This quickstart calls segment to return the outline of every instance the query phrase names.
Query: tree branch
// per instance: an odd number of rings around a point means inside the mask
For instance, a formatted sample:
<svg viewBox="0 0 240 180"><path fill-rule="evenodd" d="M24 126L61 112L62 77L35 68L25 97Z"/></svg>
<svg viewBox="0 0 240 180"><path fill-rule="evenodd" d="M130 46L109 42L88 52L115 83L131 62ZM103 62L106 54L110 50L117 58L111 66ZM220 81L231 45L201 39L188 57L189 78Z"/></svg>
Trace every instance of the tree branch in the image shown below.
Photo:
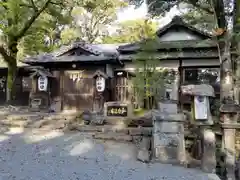
<svg viewBox="0 0 240 180"><path fill-rule="evenodd" d="M194 1L194 2L190 0L184 0L185 2L189 4L189 3L196 8L204 11L210 14L213 14L214 12L214 11L206 7L205 7L198 3L198 1ZM179 3L182 2L181 0Z"/></svg>
<svg viewBox="0 0 240 180"><path fill-rule="evenodd" d="M60 6L64 6L64 4L63 3L51 2L49 3L51 4Z"/></svg>
<svg viewBox="0 0 240 180"><path fill-rule="evenodd" d="M22 3L18 6L22 7L26 7L29 8L34 9L33 6L23 3Z"/></svg>
<svg viewBox="0 0 240 180"><path fill-rule="evenodd" d="M30 1L35 12L39 11L38 10L38 9L35 4L34 1L35 0L30 0Z"/></svg>
<svg viewBox="0 0 240 180"><path fill-rule="evenodd" d="M43 6L37 11L35 11L31 18L26 22L21 30L20 30L18 34L13 37L15 38L13 39L18 40L24 36L27 31L39 16L48 6L51 1L52 0L47 0Z"/></svg>
<svg viewBox="0 0 240 180"><path fill-rule="evenodd" d="M5 3L8 1L6 0L2 0L1 4L4 9L7 10L8 8Z"/></svg>
<svg viewBox="0 0 240 180"><path fill-rule="evenodd" d="M222 28L222 29L226 30L227 26L226 28L227 25L225 17L224 4L223 0L213 0L214 4L213 2L214 6L214 12L215 10L218 26L218 28Z"/></svg>
<svg viewBox="0 0 240 180"><path fill-rule="evenodd" d="M9 62L8 61L10 57L8 54L6 49L2 46L0 46L0 54L2 55L5 62Z"/></svg>

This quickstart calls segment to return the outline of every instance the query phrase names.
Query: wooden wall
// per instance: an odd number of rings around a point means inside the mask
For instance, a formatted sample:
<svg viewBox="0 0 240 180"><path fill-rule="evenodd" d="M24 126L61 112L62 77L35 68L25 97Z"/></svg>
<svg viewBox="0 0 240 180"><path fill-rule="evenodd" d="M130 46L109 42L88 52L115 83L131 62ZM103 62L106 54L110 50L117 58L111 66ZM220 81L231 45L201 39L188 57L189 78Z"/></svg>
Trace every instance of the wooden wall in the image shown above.
<svg viewBox="0 0 240 180"><path fill-rule="evenodd" d="M32 86L31 78L29 78L29 72L26 71L22 68L20 68L18 72L18 74L15 80L16 86L15 92L16 91L14 99L12 103L14 105L23 106L27 106L29 101L29 96ZM5 105L6 101L7 83L7 68L3 68L5 69L0 69L0 105Z"/></svg>
<svg viewBox="0 0 240 180"><path fill-rule="evenodd" d="M73 68L68 67L64 68L54 69L51 70L55 78L52 79L51 82L50 86L51 96L52 99L56 98L60 99L61 103L61 106L63 110L77 110L81 111L86 110L93 110L94 88L95 90L93 75L97 70L100 70L104 72L105 70L104 66L99 66L101 65L96 66L92 65L93 66L86 66L79 67Z"/></svg>

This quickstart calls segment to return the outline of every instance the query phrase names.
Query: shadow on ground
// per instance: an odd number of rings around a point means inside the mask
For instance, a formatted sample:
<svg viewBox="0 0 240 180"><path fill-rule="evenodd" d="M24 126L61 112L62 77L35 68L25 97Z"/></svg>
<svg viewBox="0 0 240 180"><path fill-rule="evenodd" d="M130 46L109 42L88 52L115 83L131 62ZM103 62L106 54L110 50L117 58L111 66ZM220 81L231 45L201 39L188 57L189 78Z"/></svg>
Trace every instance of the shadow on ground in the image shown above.
<svg viewBox="0 0 240 180"><path fill-rule="evenodd" d="M71 133L65 134L60 131L48 131L28 129L27 131L20 128L2 128L0 134L0 180L24 180L28 179L39 180L69 180L73 179L86 180L95 179L100 180L116 180L131 179L135 180L139 179L144 180L155 180L159 179L172 180L208 180L218 179L213 174L212 177L197 170L190 169L186 169L169 165L157 164L144 164L135 160L135 149L132 144L118 143L111 141L106 142L93 140L90 135L78 133Z"/></svg>

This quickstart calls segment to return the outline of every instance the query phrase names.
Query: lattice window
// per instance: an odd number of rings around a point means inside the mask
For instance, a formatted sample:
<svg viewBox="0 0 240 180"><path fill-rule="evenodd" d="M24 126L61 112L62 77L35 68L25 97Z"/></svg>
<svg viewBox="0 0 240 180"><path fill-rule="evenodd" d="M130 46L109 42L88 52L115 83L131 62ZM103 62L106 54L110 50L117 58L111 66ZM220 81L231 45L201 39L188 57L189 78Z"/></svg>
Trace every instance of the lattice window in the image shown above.
<svg viewBox="0 0 240 180"><path fill-rule="evenodd" d="M115 83L115 100L118 101L127 101L129 97L129 93L128 90L129 86L127 73L125 72L115 72L115 78L116 76Z"/></svg>

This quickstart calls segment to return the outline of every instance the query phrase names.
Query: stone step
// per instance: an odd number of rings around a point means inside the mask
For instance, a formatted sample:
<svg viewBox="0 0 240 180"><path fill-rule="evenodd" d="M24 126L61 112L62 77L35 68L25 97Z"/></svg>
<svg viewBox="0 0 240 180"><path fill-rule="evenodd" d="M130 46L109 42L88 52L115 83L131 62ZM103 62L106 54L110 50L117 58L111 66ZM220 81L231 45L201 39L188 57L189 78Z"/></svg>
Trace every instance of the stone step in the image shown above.
<svg viewBox="0 0 240 180"><path fill-rule="evenodd" d="M67 115L59 114L52 114L54 115L49 115L44 117L45 120L63 120L64 119L69 120L73 120L77 118L77 115L75 114L65 114Z"/></svg>
<svg viewBox="0 0 240 180"><path fill-rule="evenodd" d="M138 135L151 136L152 134L152 128L134 128L122 127L118 127L111 125L102 125L96 126L86 125L82 125L77 123L73 123L68 125L69 130L76 130L82 132L101 132L106 133L110 132L117 133L121 133L128 134L132 136Z"/></svg>
<svg viewBox="0 0 240 180"><path fill-rule="evenodd" d="M27 126L28 122L27 120L13 120L3 119L5 120L1 120L0 123L2 126L6 126L17 127L23 127Z"/></svg>
<svg viewBox="0 0 240 180"><path fill-rule="evenodd" d="M36 121L44 118L44 116L42 115L34 114L36 115L32 114L23 114L25 115L19 114L13 114L11 115L5 116L4 120L5 119L6 119L10 121L25 121L23 120L27 121L25 120L30 121ZM3 119L3 118L4 117L0 118Z"/></svg>
<svg viewBox="0 0 240 180"><path fill-rule="evenodd" d="M123 141L132 141L133 139L131 135L127 135L123 133L97 133L92 136L97 139L108 140Z"/></svg>

